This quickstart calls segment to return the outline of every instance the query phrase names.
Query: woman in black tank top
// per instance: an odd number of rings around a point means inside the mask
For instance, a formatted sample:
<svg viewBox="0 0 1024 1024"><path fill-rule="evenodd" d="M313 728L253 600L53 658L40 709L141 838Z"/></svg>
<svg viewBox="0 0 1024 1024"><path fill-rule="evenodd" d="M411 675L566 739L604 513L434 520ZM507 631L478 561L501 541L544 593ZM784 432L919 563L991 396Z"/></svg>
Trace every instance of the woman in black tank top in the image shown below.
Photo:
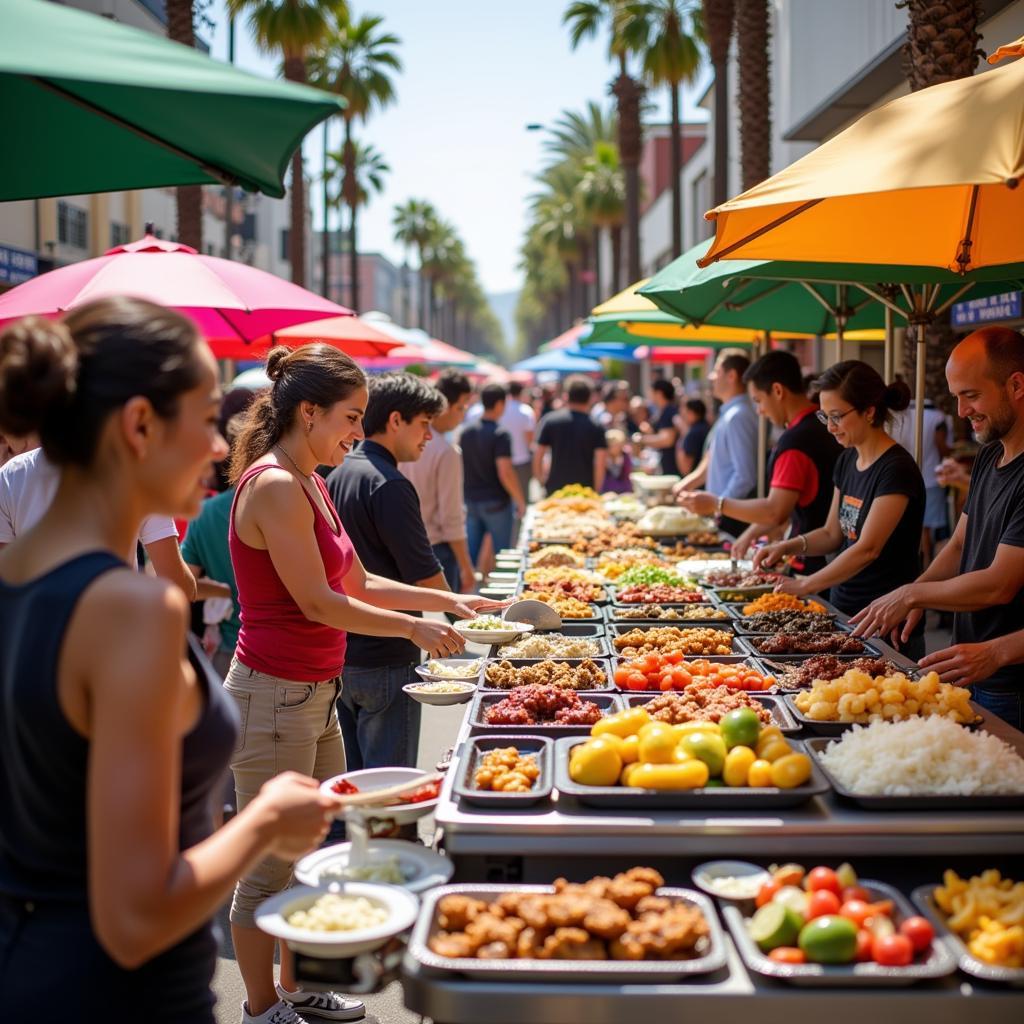
<svg viewBox="0 0 1024 1024"><path fill-rule="evenodd" d="M17 436L39 430L46 455L63 469L59 492L43 520L0 553L0 970L4 1009L13 1018L38 1022L67 1020L213 1022L211 980L217 953L211 918L246 867L269 852L294 859L323 838L335 804L310 780L293 774L272 780L245 812L214 834L210 798L229 760L237 729L236 714L200 650L186 646L187 600L173 585L132 572L126 565L142 517L155 513L192 517L198 512L204 474L227 450L216 429L218 398L215 364L189 320L137 299L109 299L78 309L61 325L30 318L0 333L0 429Z"/></svg>

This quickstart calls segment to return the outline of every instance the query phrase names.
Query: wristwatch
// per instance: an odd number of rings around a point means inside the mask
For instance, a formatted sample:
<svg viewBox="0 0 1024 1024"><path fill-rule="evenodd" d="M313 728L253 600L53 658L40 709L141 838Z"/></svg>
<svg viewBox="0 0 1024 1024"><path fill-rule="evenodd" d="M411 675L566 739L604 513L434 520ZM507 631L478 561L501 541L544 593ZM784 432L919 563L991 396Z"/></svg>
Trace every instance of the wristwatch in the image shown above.
<svg viewBox="0 0 1024 1024"><path fill-rule="evenodd" d="M725 499L724 495L718 496L715 514L715 518L720 521L723 515L723 508Z"/></svg>

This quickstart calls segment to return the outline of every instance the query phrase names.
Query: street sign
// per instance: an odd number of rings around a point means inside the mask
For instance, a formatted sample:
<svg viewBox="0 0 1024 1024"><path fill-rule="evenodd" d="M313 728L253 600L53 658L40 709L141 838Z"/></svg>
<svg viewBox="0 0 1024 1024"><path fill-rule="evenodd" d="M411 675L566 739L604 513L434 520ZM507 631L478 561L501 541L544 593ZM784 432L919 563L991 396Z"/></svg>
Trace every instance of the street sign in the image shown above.
<svg viewBox="0 0 1024 1024"><path fill-rule="evenodd" d="M19 284L36 276L38 272L38 257L33 253L15 248L0 245L0 284L13 285Z"/></svg>
<svg viewBox="0 0 1024 1024"><path fill-rule="evenodd" d="M951 308L951 322L953 327L968 327L980 324L1016 320L1022 318L1022 294L1019 290L953 304Z"/></svg>

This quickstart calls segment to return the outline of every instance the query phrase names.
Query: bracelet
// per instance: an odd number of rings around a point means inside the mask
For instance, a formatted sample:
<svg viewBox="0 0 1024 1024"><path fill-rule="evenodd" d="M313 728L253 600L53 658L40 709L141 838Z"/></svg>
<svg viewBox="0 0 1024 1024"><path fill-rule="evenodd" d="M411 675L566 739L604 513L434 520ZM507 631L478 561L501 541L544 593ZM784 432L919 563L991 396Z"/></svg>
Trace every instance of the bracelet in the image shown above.
<svg viewBox="0 0 1024 1024"><path fill-rule="evenodd" d="M720 520L723 515L723 510L725 498L726 496L722 495L718 497L715 515L716 519Z"/></svg>
<svg viewBox="0 0 1024 1024"><path fill-rule="evenodd" d="M801 554L806 555L808 550L808 543L807 538L805 534L800 534L797 539L799 539L802 543L802 549Z"/></svg>

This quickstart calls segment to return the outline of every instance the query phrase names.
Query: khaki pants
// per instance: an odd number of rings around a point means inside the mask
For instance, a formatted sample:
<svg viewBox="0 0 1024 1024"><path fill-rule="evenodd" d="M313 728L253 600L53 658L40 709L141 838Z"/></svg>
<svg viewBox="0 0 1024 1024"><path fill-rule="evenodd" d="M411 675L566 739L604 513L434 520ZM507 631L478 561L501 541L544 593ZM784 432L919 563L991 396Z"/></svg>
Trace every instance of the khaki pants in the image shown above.
<svg viewBox="0 0 1024 1024"><path fill-rule="evenodd" d="M239 707L241 724L238 741L231 761L239 813L257 794L264 783L284 771L293 770L322 781L345 771L345 754L334 702L342 690L340 677L314 684L273 677L247 667L233 659L223 686ZM254 913L262 902L290 885L293 864L269 855L257 864L236 885L230 913L231 923L255 928Z"/></svg>

